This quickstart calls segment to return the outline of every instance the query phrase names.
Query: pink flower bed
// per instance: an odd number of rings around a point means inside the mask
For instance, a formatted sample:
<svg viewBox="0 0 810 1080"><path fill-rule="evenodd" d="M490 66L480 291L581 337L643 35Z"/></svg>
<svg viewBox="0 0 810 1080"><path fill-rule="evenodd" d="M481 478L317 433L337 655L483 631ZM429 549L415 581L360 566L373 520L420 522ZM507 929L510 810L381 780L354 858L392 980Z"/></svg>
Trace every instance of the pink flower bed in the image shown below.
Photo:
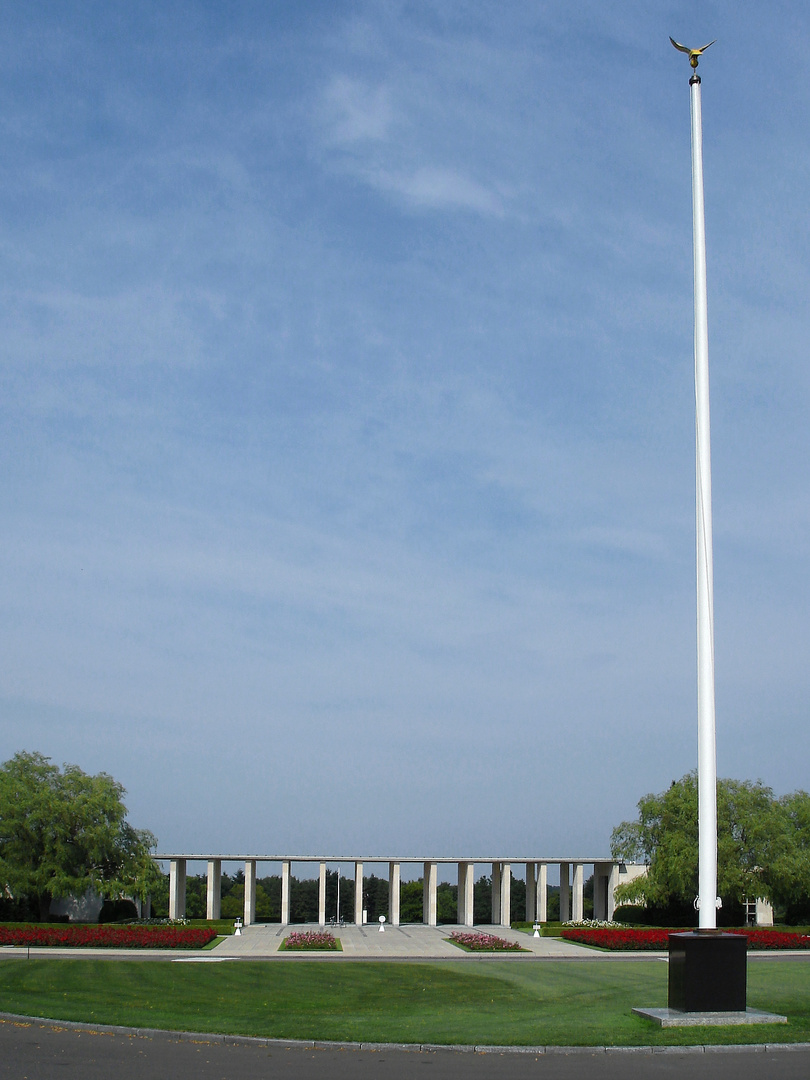
<svg viewBox="0 0 810 1080"><path fill-rule="evenodd" d="M117 948L202 948L217 936L215 929L174 926L102 925L47 925L19 927L0 927L0 945Z"/></svg>
<svg viewBox="0 0 810 1080"><path fill-rule="evenodd" d="M676 929L595 929L573 928L563 930L561 935L564 939L577 943L619 951L667 951L669 934L684 931ZM740 934L747 937L749 950L810 949L810 937L794 933L753 928L749 930L730 930L725 932Z"/></svg>
<svg viewBox="0 0 810 1080"><path fill-rule="evenodd" d="M324 931L293 931L283 942L283 950L337 950L337 939L331 934Z"/></svg>
<svg viewBox="0 0 810 1080"><path fill-rule="evenodd" d="M493 935L481 933L469 933L456 931L451 934L449 939L452 943L474 951L523 951L518 942L511 942Z"/></svg>

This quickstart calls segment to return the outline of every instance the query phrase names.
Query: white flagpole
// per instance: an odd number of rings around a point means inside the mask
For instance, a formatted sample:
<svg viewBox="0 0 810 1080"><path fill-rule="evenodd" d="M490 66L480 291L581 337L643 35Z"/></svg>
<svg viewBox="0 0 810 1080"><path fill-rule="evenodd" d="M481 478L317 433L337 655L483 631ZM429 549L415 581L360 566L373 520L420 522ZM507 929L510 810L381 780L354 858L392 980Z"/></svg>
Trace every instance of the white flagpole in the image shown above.
<svg viewBox="0 0 810 1080"><path fill-rule="evenodd" d="M701 80L695 71L690 80L693 208L694 288L694 333L696 434L697 624L698 700L699 892L698 896L699 926L701 930L716 930L717 862L717 817L713 592L713 555L707 305L705 226L703 182L701 97Z"/></svg>

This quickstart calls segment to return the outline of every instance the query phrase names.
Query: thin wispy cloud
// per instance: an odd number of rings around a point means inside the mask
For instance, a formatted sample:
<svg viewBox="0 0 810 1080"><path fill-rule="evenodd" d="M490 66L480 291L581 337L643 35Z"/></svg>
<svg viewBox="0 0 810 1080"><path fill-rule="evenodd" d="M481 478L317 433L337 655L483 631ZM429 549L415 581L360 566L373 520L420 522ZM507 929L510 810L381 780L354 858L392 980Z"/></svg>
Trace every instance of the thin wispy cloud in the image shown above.
<svg viewBox="0 0 810 1080"><path fill-rule="evenodd" d="M338 76L327 88L325 94L324 123L327 129L325 133L326 141L337 145L354 144L361 142L387 140L393 122L393 112L389 91L383 86L373 87L346 76Z"/></svg>
<svg viewBox="0 0 810 1080"><path fill-rule="evenodd" d="M414 136L418 126L414 117L396 116L390 89L384 86L373 87L346 77L337 77L327 89L321 121L324 130L323 139L331 165L354 175L376 190L418 209L466 210L486 214L503 215L503 201L497 194L455 168L417 162L422 153Z"/></svg>
<svg viewBox="0 0 810 1080"><path fill-rule="evenodd" d="M433 209L453 209L468 210L486 214L503 215L502 202L497 196L478 183L449 169L420 167L411 175L395 175L382 173L372 173L369 177L370 182L377 188L404 196L408 203L415 207Z"/></svg>

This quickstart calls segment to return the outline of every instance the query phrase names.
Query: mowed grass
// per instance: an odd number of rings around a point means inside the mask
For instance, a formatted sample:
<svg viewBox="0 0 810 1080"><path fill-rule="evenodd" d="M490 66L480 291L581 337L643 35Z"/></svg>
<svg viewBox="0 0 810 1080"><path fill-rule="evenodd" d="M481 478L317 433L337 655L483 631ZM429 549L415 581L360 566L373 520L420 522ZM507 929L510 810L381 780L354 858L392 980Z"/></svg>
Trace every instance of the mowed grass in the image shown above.
<svg viewBox="0 0 810 1080"><path fill-rule="evenodd" d="M303 1039L484 1044L619 1045L809 1041L810 1037L810 964L799 960L749 964L749 1006L788 1014L789 1025L664 1030L631 1014L632 1006L665 1006L667 969L664 963L523 964L498 961L460 965L431 963L233 962L213 965L139 961L10 959L0 963L0 1010L28 1015L133 1026Z"/></svg>

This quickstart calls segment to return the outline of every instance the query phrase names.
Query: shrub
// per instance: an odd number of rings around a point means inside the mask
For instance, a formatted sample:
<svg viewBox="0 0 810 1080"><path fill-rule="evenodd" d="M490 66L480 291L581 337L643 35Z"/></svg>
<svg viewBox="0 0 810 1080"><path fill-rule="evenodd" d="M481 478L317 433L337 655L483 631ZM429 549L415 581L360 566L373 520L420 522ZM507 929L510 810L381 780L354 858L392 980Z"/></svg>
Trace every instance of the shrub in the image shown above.
<svg viewBox="0 0 810 1080"><path fill-rule="evenodd" d="M138 918L138 914L137 908L132 900L126 899L117 899L115 900L105 900L99 913L98 920L99 924L131 921Z"/></svg>
<svg viewBox="0 0 810 1080"><path fill-rule="evenodd" d="M659 906L625 905L617 906L614 913L614 921L626 924L632 924L656 927L692 928L696 925L697 917L693 905L675 903L667 906Z"/></svg>

